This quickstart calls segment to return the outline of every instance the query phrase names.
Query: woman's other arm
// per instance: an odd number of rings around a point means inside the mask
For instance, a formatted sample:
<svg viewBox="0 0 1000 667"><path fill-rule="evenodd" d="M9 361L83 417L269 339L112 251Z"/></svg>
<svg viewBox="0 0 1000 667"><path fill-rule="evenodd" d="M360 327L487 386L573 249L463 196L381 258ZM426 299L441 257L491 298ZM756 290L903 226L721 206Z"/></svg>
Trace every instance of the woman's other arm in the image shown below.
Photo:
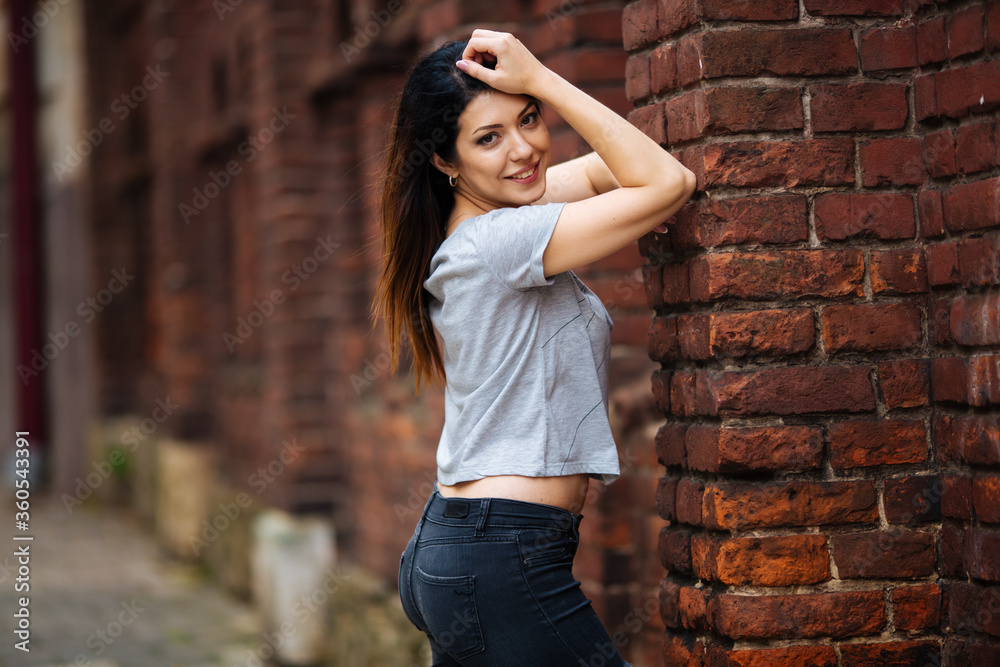
<svg viewBox="0 0 1000 667"><path fill-rule="evenodd" d="M576 202L617 189L620 185L598 153L592 152L550 167L546 170L546 192L535 204L545 204L555 202Z"/></svg>

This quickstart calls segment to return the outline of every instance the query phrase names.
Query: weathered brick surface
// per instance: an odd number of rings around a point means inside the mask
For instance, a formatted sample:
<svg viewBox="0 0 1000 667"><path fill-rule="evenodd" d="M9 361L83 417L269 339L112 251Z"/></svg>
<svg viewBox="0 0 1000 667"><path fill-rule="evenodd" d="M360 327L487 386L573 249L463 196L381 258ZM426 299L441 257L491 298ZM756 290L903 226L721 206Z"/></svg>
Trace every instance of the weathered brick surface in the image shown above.
<svg viewBox="0 0 1000 667"><path fill-rule="evenodd" d="M649 333L649 353L669 374L669 387L658 385L667 425L656 433L656 454L667 467L672 525L689 543L692 574L677 574L673 624L663 643L666 665L833 665L990 664L997 661L1000 634L984 620L991 613L984 592L1000 578L1000 489L995 468L1000 465L1000 295L1000 2L933 3L928 0L852 0L744 3L721 0L662 2L657 11L677 16L664 31L660 13L646 25L647 41L631 49L632 56L651 54L656 105L662 103L667 146L697 175L698 193L680 212L666 239L648 241L650 305L656 310ZM827 572L811 555L794 563L784 549L799 539L824 544L833 565L823 593L763 594L759 586L796 586ZM830 593L870 596L873 607L856 607L858 628L845 629ZM629 11L654 15L652 3L642 2ZM891 605L892 633L883 634L888 614L881 601ZM838 637L873 635L839 644ZM695 589L691 577L714 585ZM734 639L754 643L733 649Z"/></svg>
<svg viewBox="0 0 1000 667"><path fill-rule="evenodd" d="M749 482L732 482L710 483L704 489L702 518L706 526L715 529L738 530L750 528L867 523L876 519L878 515L877 501L873 485L867 481L844 481L840 482L775 482L764 484Z"/></svg>
<svg viewBox="0 0 1000 667"><path fill-rule="evenodd" d="M841 579L862 578L915 578L929 576L934 568L935 558L934 537L930 533L902 530L890 530L836 535L831 538L833 556Z"/></svg>
<svg viewBox="0 0 1000 667"><path fill-rule="evenodd" d="M724 594L715 597L707 604L710 624L720 635L734 639L783 639L827 636L837 638L878 634L885 625L886 613L884 601L880 591L759 596Z"/></svg>
<svg viewBox="0 0 1000 667"><path fill-rule="evenodd" d="M783 586L813 584L829 579L829 556L826 537L819 535L792 535L780 537L725 539L697 536L691 541L691 552L694 574L701 579L735 585Z"/></svg>
<svg viewBox="0 0 1000 667"><path fill-rule="evenodd" d="M831 424L828 430L830 442L830 461L835 468L848 468L890 464L916 463L925 460L927 451L925 427L923 421L913 420L865 420L840 421Z"/></svg>

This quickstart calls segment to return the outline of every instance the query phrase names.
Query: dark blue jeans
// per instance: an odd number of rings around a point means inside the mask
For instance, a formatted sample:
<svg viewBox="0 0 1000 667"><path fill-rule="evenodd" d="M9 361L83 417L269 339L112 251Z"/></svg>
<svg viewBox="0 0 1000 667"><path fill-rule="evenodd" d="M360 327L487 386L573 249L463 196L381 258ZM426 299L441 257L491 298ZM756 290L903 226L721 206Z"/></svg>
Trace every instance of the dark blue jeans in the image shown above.
<svg viewBox="0 0 1000 667"><path fill-rule="evenodd" d="M435 489L400 560L399 587L403 608L411 622L429 637L434 666L505 667L527 666L564 667L628 667L572 573L582 516L554 506L497 498L473 499L443 498Z"/></svg>

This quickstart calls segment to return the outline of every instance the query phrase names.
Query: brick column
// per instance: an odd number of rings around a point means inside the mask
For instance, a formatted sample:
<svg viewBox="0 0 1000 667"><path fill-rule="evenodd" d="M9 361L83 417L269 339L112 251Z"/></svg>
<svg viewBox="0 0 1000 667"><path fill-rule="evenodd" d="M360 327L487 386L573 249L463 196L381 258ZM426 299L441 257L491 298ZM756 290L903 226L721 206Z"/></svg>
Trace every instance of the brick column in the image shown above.
<svg viewBox="0 0 1000 667"><path fill-rule="evenodd" d="M656 313L649 334L649 354L663 365L652 377L653 394L666 420L655 439L664 470L656 497L665 525L658 546L666 574L660 588L665 665L710 665L975 665L1000 663L1000 415L1000 122L1000 2L962 3L784 0L749 3L723 0L642 0L626 6L623 19L629 97L636 107L629 118L698 174L699 191L667 235L643 239L647 296Z"/></svg>

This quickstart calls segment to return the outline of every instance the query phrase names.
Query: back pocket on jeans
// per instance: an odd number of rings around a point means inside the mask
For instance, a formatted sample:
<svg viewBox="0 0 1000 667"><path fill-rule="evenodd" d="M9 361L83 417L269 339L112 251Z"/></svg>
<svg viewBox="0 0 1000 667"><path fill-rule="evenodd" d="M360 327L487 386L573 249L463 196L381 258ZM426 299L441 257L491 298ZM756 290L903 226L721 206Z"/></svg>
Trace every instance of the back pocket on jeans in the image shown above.
<svg viewBox="0 0 1000 667"><path fill-rule="evenodd" d="M475 599L475 575L451 577L432 575L415 566L419 583L412 592L419 611L435 642L458 660L485 650Z"/></svg>

